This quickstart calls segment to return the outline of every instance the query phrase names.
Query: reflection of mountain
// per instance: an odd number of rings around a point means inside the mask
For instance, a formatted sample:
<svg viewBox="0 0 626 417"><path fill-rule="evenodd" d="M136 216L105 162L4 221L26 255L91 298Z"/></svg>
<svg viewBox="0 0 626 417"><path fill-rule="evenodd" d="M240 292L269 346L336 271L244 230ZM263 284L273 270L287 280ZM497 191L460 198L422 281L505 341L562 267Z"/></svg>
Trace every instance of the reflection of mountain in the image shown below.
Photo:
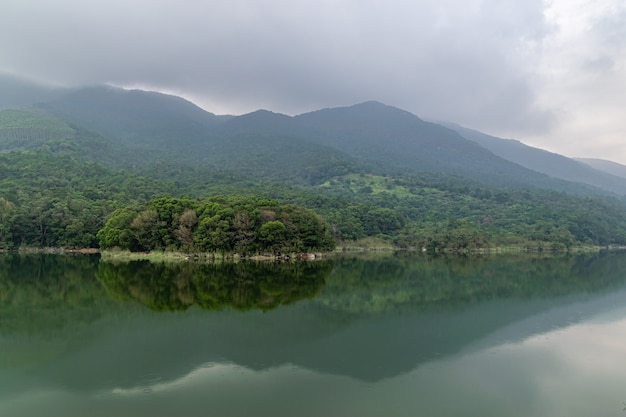
<svg viewBox="0 0 626 417"><path fill-rule="evenodd" d="M391 257L378 260L338 259L323 291L316 299L264 312L257 310L242 312L228 310L208 312L193 308L185 312L155 314L147 309L123 314L116 310L94 322L89 329L90 339L73 345L62 358L38 369L36 373L47 381L77 390L95 391L149 385L156 379L162 382L173 381L208 363L231 363L251 369L260 370L289 364L325 373L348 376L366 381L374 381L404 373L432 360L440 359L477 346L493 346L505 340L521 340L531 335L567 325L580 318L622 302L608 295L606 290L622 288L626 282L626 256L617 252L600 255L556 258L499 257L482 260L436 259ZM85 339L85 329L79 327L71 337Z"/></svg>

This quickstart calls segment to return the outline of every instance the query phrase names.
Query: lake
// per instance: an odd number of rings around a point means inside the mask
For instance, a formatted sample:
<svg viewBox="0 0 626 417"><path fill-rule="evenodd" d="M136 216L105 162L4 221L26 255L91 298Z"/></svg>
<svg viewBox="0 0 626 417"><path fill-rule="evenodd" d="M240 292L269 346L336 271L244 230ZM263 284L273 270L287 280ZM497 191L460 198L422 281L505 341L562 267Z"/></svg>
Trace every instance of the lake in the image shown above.
<svg viewBox="0 0 626 417"><path fill-rule="evenodd" d="M426 257L410 254L351 256L304 263L156 264L143 261L110 263L88 255L0 255L0 416L82 416L360 416L626 416L626 252L554 256L507 255L472 258Z"/></svg>

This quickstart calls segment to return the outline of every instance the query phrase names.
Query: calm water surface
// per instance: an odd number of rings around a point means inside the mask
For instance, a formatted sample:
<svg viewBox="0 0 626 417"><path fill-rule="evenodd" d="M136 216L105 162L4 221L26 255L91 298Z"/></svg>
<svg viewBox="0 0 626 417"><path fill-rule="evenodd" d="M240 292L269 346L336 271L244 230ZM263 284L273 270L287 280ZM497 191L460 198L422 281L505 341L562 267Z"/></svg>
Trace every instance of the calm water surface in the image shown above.
<svg viewBox="0 0 626 417"><path fill-rule="evenodd" d="M160 265L141 262L110 264L88 256L0 255L0 416L296 416L625 416L626 396L626 253L553 257L490 257L482 259L426 258L405 255L370 258L346 258L299 264Z"/></svg>

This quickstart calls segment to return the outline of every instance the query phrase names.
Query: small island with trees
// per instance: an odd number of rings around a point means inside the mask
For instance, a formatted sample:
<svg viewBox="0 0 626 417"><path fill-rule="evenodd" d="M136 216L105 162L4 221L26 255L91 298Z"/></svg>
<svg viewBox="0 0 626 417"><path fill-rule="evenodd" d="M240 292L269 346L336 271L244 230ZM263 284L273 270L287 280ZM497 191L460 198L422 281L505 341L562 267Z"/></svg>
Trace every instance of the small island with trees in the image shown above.
<svg viewBox="0 0 626 417"><path fill-rule="evenodd" d="M296 206L280 204L276 200L239 196L200 199L161 197L153 199L145 206L121 208L115 211L97 235L101 249L117 248L137 252L162 251L176 251L188 253L216 253L248 256L261 253L297 253L334 250L335 242L323 220L312 211Z"/></svg>

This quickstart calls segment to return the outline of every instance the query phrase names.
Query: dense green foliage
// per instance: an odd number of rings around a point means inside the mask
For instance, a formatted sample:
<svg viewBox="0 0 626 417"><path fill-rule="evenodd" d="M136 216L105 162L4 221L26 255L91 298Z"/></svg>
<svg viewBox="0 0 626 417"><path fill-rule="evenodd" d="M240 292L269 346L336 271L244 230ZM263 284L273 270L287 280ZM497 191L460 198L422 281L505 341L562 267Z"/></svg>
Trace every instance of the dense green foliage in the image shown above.
<svg viewBox="0 0 626 417"><path fill-rule="evenodd" d="M400 178L359 175L338 178L323 185L329 192L338 195L353 195L355 200L365 202L393 211L399 219L406 219L406 225L402 229L392 228L396 243L401 246L417 246L434 250L447 249L458 250L496 245L525 245L529 246L567 248L576 245L599 245L622 244L626 241L626 209L620 201L608 198L581 198L566 194L543 190L496 189L450 177L424 176L407 176Z"/></svg>
<svg viewBox="0 0 626 417"><path fill-rule="evenodd" d="M317 187L300 188L272 183L233 173L194 168L159 167L152 170L144 169L135 174L79 160L75 157L59 155L48 150L16 153L0 153L0 248L15 248L20 246L99 247L100 240L95 236L116 209L124 209L137 215L150 200L160 195L201 197L209 195L235 195L273 199L316 210L328 223L332 238L346 242L371 236L380 237L399 246L425 248L432 250L456 250L497 245L521 245L565 248L582 244L595 245L626 244L626 210L621 202L607 198L581 198L566 194L539 190L494 189L456 178L434 175L387 177L364 174L337 177ZM213 230L211 237L191 239L194 248L214 249L220 246L218 233ZM220 250L239 250L229 229ZM153 246L160 248L180 245L180 239L170 237ZM129 247L130 243L105 244L109 246ZM145 212L142 221L150 221ZM209 224L205 219L205 231Z"/></svg>
<svg viewBox="0 0 626 417"><path fill-rule="evenodd" d="M60 247L97 247L96 234L104 224L104 220L116 209L137 201L144 201L159 194L173 192L173 186L165 182L110 169L94 164L80 161L75 158L41 150L36 152L10 153L0 154L0 248L13 248L21 246Z"/></svg>
<svg viewBox="0 0 626 417"><path fill-rule="evenodd" d="M133 251L180 250L187 252L216 252L245 254L264 252L303 252L317 250L332 250L335 244L324 222L312 211L289 205L282 205L273 200L238 196L236 197L215 197L194 201L188 198L160 197L152 200L146 205L135 209L129 208L118 209L112 214L104 227L97 235L101 248L119 248Z"/></svg>
<svg viewBox="0 0 626 417"><path fill-rule="evenodd" d="M120 247L134 250L173 249L186 251L255 252L266 250L288 250L329 249L331 238L347 246L360 239L377 238L393 245L433 251L458 251L504 245L564 249L579 245L626 245L626 205L616 197L588 186L560 181L511 164L449 130L421 120L410 114L375 102L292 117L261 111L238 117L215 116L179 98L152 93L96 88L79 91L34 109L0 110L0 249L28 246L45 247ZM329 237L311 230L328 223ZM317 212L313 222L304 208Z"/></svg>
<svg viewBox="0 0 626 417"><path fill-rule="evenodd" d="M38 109L20 110L7 109L0 111L0 149L31 148L39 146L48 141L70 138L74 137L76 132L68 125L59 119L51 116Z"/></svg>

